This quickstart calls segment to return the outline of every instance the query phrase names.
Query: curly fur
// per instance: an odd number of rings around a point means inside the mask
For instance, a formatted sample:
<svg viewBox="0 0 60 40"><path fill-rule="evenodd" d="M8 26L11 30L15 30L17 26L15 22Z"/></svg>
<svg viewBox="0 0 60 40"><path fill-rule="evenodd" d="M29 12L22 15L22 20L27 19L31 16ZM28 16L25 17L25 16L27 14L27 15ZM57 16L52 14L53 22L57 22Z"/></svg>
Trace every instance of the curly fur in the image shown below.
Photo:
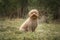
<svg viewBox="0 0 60 40"><path fill-rule="evenodd" d="M39 16L38 10L34 9L32 10L28 13L29 16L25 22L20 26L19 30L22 31L33 31L31 32L35 31L35 30L37 26L37 19Z"/></svg>

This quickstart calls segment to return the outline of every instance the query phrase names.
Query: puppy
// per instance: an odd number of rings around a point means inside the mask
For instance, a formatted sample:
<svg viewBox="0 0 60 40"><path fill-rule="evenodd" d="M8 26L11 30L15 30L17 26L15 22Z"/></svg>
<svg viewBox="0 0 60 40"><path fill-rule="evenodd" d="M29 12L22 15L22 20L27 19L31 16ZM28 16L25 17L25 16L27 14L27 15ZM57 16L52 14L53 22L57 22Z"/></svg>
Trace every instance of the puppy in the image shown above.
<svg viewBox="0 0 60 40"><path fill-rule="evenodd" d="M37 20L39 16L39 14L38 10L34 9L32 9L28 14L29 16L27 20L20 26L19 30L22 31L29 31L34 32L37 26Z"/></svg>

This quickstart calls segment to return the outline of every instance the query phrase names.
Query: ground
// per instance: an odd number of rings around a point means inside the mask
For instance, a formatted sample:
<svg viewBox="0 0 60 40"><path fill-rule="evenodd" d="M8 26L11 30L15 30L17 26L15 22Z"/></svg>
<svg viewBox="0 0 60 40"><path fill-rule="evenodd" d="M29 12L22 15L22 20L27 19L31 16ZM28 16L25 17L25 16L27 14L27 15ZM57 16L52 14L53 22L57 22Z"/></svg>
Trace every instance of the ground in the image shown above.
<svg viewBox="0 0 60 40"><path fill-rule="evenodd" d="M20 32L18 28L19 28L21 24L26 20L24 19L15 19L9 20L11 19L0 19L0 40L60 40L60 23L50 22L52 23L40 23L36 29L35 32Z"/></svg>

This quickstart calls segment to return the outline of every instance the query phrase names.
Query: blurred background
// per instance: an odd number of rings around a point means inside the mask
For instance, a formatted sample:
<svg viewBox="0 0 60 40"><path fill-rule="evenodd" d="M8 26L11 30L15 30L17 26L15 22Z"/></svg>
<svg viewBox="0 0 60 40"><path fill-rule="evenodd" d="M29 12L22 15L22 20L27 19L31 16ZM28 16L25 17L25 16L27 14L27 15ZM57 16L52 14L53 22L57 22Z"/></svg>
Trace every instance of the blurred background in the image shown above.
<svg viewBox="0 0 60 40"><path fill-rule="evenodd" d="M7 18L11 19L12 18L25 18L28 13L31 9L38 9L40 13L40 15L45 15L49 16L50 19L59 19L60 17L60 2L59 4L60 0L0 0L0 18Z"/></svg>
<svg viewBox="0 0 60 40"><path fill-rule="evenodd" d="M60 40L60 0L0 0L0 40ZM39 24L35 31L36 32L30 32L24 33L23 31L23 33L19 31L19 28L21 25L26 19L27 17L28 19L28 12L32 9L37 9L39 12L39 21L38 22Z"/></svg>

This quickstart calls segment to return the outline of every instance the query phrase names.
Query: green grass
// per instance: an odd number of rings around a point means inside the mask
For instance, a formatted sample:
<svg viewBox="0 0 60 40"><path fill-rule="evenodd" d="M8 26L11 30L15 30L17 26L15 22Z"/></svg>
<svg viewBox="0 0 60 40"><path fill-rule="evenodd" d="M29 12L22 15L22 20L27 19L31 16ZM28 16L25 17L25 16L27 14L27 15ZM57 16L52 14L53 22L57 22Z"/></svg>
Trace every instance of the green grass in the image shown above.
<svg viewBox="0 0 60 40"><path fill-rule="evenodd" d="M4 19L5 20L1 19L0 20L0 40L60 40L60 24L52 23L46 24L48 23L43 23L39 24L35 31L36 32L20 32L18 28L19 28L21 24L26 20L24 19L14 19L16 20L12 19L14 20Z"/></svg>

